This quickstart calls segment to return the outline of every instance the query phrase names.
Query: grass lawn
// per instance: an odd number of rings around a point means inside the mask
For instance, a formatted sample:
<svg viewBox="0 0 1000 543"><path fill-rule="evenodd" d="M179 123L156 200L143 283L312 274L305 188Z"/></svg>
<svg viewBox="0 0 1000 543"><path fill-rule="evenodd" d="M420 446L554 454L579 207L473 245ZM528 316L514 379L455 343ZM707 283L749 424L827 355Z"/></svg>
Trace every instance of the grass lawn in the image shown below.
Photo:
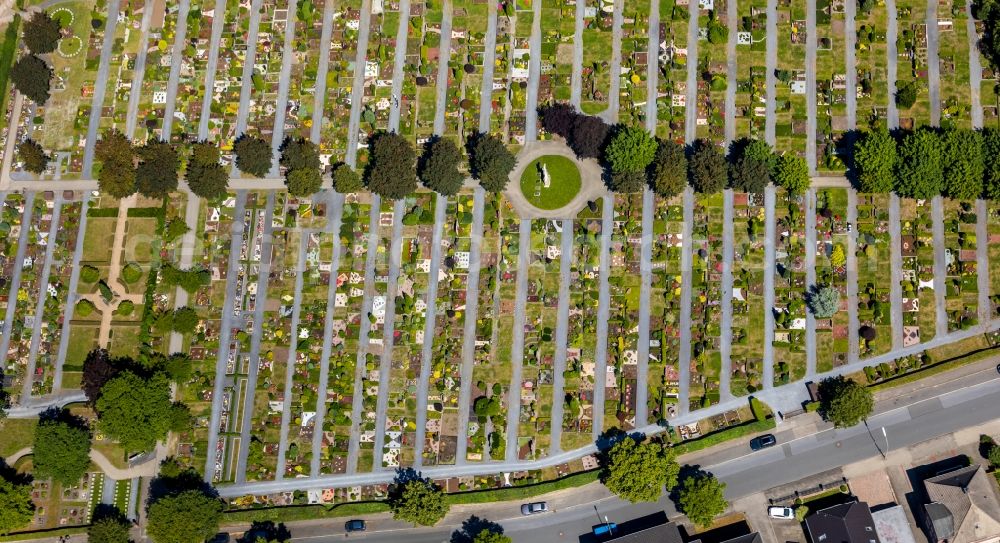
<svg viewBox="0 0 1000 543"><path fill-rule="evenodd" d="M0 433L5 437L0 442L0 457L6 457L21 449L32 445L34 438L34 432L38 422L38 419L7 419L0 423Z"/></svg>
<svg viewBox="0 0 1000 543"><path fill-rule="evenodd" d="M106 263L110 261L112 250L114 243L114 231L117 219L93 217L88 219L86 233L84 239L84 243L82 261L89 262Z"/></svg>
<svg viewBox="0 0 1000 543"><path fill-rule="evenodd" d="M568 204L576 195L579 191L581 186L581 178L579 170L572 160L562 156L552 155L539 158L528 165L521 177L521 190L528 202L540 209L558 209ZM543 187L540 171L540 164L544 164L550 179L550 187Z"/></svg>
<svg viewBox="0 0 1000 543"><path fill-rule="evenodd" d="M70 334L69 343L66 356L65 365L76 366L82 367L84 360L89 352L97 347L97 338L99 330L99 326L93 326L79 325L73 324L70 329Z"/></svg>
<svg viewBox="0 0 1000 543"><path fill-rule="evenodd" d="M111 331L111 339L109 351L114 356L136 356L138 353L138 335L140 330L138 326L118 325L113 325Z"/></svg>

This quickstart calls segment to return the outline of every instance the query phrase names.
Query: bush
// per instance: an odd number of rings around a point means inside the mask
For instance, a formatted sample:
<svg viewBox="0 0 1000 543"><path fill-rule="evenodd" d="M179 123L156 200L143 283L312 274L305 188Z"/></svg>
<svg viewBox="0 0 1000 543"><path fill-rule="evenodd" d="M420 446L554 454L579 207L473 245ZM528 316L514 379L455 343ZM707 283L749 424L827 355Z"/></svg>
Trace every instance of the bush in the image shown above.
<svg viewBox="0 0 1000 543"><path fill-rule="evenodd" d="M132 284L135 283L141 279L143 271L141 267L136 263L132 262L123 267L121 271L121 276L124 282L128 284Z"/></svg>
<svg viewBox="0 0 1000 543"><path fill-rule="evenodd" d="M134 303L129 300L123 300L119 304L115 310L115 314L122 316L127 316L131 315L134 311Z"/></svg>
<svg viewBox="0 0 1000 543"><path fill-rule="evenodd" d="M100 278L100 273L99 269L93 266L89 265L85 265L81 267L79 279L85 283L92 283L97 282Z"/></svg>
<svg viewBox="0 0 1000 543"><path fill-rule="evenodd" d="M86 299L82 299L77 302L75 309L75 314L80 317L87 317L91 315L95 311L96 307L90 300Z"/></svg>
<svg viewBox="0 0 1000 543"><path fill-rule="evenodd" d="M987 457L991 467L994 469L1000 468L1000 446L994 445L990 450Z"/></svg>

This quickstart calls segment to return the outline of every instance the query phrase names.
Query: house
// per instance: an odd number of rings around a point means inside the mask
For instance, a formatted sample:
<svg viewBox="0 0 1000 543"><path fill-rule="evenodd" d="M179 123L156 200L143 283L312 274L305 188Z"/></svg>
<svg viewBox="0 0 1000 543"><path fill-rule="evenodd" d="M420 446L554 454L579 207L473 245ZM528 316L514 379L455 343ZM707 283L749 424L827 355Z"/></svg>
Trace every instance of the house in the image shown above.
<svg viewBox="0 0 1000 543"><path fill-rule="evenodd" d="M881 543L878 536L869 506L864 502L857 501L849 503L840 504L818 511L805 519L808 534L812 543Z"/></svg>
<svg viewBox="0 0 1000 543"><path fill-rule="evenodd" d="M1000 499L989 477L980 465L975 464L970 466L939 475L925 480L924 484L929 503L924 505L923 515L924 526L931 541L954 543L974 543L1000 541Z"/></svg>
<svg viewBox="0 0 1000 543"><path fill-rule="evenodd" d="M900 504L889 507L871 513L875 524L875 529L881 543L917 543L915 538L905 512Z"/></svg>

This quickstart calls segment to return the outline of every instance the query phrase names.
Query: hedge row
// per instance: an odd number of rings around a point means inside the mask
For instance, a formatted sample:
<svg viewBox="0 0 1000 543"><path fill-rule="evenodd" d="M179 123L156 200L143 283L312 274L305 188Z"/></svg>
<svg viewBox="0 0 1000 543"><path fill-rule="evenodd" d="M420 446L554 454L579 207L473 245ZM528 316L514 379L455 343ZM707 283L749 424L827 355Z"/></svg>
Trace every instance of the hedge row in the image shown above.
<svg viewBox="0 0 1000 543"><path fill-rule="evenodd" d="M76 526L26 532L18 532L5 535L0 535L0 542L7 542L29 540L53 538L86 533L89 527L88 525Z"/></svg>
<svg viewBox="0 0 1000 543"><path fill-rule="evenodd" d="M706 434L699 438L685 441L677 444L672 447L678 456L695 452L720 444L727 441L773 429L776 425L775 420L772 418L767 420L749 422L736 426Z"/></svg>

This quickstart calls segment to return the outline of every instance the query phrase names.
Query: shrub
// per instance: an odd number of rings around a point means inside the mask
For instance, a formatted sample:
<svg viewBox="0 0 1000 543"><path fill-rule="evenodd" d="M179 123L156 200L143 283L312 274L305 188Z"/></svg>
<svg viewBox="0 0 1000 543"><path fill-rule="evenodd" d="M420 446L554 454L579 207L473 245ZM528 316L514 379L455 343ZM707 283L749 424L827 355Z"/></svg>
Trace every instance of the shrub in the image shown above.
<svg viewBox="0 0 1000 543"><path fill-rule="evenodd" d="M131 315L134 311L134 303L129 300L123 300L119 304L115 310L115 314L122 316L127 316Z"/></svg>
<svg viewBox="0 0 1000 543"><path fill-rule="evenodd" d="M128 284L132 284L140 280L142 276L143 270L137 263L131 262L122 268L121 275L124 282Z"/></svg>
<svg viewBox="0 0 1000 543"><path fill-rule="evenodd" d="M86 299L82 299L77 302L75 308L75 312L77 316L82 317L87 317L91 315L95 311L96 307L90 300Z"/></svg>
<svg viewBox="0 0 1000 543"><path fill-rule="evenodd" d="M100 273L99 269L93 266L89 265L83 265L80 271L80 280L86 283L94 283L100 279Z"/></svg>

